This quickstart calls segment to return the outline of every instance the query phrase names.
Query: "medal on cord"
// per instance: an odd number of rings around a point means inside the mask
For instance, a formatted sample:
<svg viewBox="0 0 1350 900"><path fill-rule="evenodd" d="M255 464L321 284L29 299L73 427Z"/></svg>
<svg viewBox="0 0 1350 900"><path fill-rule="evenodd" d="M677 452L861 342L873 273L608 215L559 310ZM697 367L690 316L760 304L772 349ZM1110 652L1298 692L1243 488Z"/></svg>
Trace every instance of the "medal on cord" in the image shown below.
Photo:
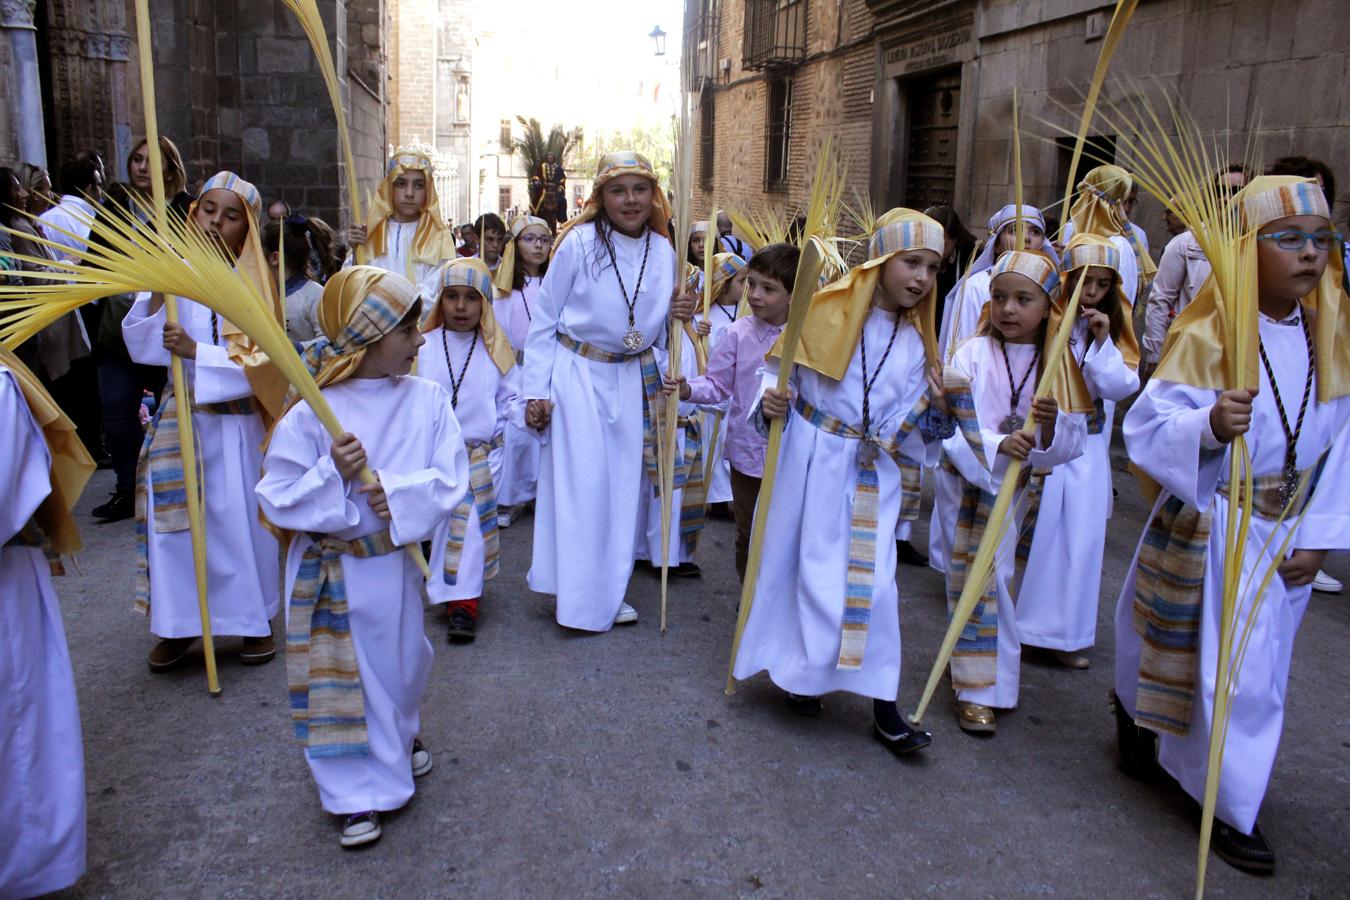
<svg viewBox="0 0 1350 900"><path fill-rule="evenodd" d="M1296 456L1297 443L1302 430L1311 395L1315 368L1315 348L1306 315L1300 314L1300 323L1303 329L1307 348L1308 368L1302 400L1295 425L1291 428L1264 344L1258 337L1259 355L1272 389L1272 394L1286 440L1286 450L1279 495L1281 506L1288 507L1298 492L1300 480L1297 469Z"/></svg>
<svg viewBox="0 0 1350 900"><path fill-rule="evenodd" d="M857 452L857 460L860 465L873 465L880 454L880 442L877 436L871 433L870 404L870 393L884 365L892 350L900 322L900 313L897 311L888 343L881 359L869 379L867 366L865 324L862 330L860 346L863 381L862 425L863 434Z"/></svg>
<svg viewBox="0 0 1350 900"><path fill-rule="evenodd" d="M650 248L651 229L644 226L645 241L643 259L634 292L631 299L618 269L616 256L611 242L606 243L614 272L622 293L627 310L628 328L623 337L622 342L625 348L631 353L639 352L644 346L644 335L635 325L635 310L637 298L640 293Z"/></svg>
<svg viewBox="0 0 1350 900"><path fill-rule="evenodd" d="M1037 367L1040 355L1040 347L1036 348L1032 359L1026 371L1019 382L1015 384L1005 342L999 341L1011 390L1009 406L1009 414L999 423L999 432L1005 435L1010 435L1022 429L1025 424L1025 417L1018 414L1017 410L1022 393L1031 374Z"/></svg>

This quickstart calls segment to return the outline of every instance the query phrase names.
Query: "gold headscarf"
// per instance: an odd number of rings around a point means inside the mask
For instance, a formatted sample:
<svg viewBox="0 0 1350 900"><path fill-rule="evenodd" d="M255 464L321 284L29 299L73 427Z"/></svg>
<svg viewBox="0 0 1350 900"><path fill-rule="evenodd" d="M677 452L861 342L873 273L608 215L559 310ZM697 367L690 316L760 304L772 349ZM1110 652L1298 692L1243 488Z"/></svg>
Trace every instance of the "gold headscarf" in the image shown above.
<svg viewBox="0 0 1350 900"><path fill-rule="evenodd" d="M1137 370L1140 362L1139 348L1133 329L1133 309L1123 291L1120 275L1120 252L1110 240L1094 234L1084 232L1074 234L1066 248L1061 264L1063 276L1072 271L1095 266L1111 269L1116 275L1114 287L1121 318L1121 332L1118 338L1112 338L1127 366ZM1067 287L1067 278L1062 278L1060 305L1066 304L1071 292Z"/></svg>
<svg viewBox="0 0 1350 900"><path fill-rule="evenodd" d="M402 276L374 266L357 265L339 271L326 283L317 311L323 337L306 345L302 358L320 388L340 383L354 374L369 347L392 331L407 315L420 296L418 288Z"/></svg>
<svg viewBox="0 0 1350 900"><path fill-rule="evenodd" d="M1146 283L1155 275L1157 268L1146 247L1141 245L1124 212L1122 204L1133 188L1133 179L1125 169L1112 165L1101 165L1089 171L1077 187L1078 193L1070 211L1075 234L1087 233L1109 238L1118 235L1126 238L1134 252L1141 282Z"/></svg>
<svg viewBox="0 0 1350 900"><path fill-rule="evenodd" d="M33 418L41 428L51 456L51 492L38 507L34 519L56 553L68 554L78 552L83 545L71 510L97 466L77 435L75 426L53 399L37 378L12 352L0 346L0 364L13 372ZM5 423L8 428L17 427L15 423Z"/></svg>
<svg viewBox="0 0 1350 900"><path fill-rule="evenodd" d="M604 185L615 178L625 175L639 175L651 180L653 188L653 206L647 225L662 237L669 239L670 206L649 160L644 156L634 151L617 151L605 155L599 161L592 191L581 212L560 227L553 245L553 253L560 246L567 233L577 225L593 220L603 208L602 193Z"/></svg>
<svg viewBox="0 0 1350 900"><path fill-rule="evenodd" d="M492 277L493 285L499 296L509 295L514 288L514 281L516 257L516 241L529 227L540 227L550 234L548 222L541 218L529 215L520 215L511 224L511 237L502 252L497 268Z"/></svg>
<svg viewBox="0 0 1350 900"><path fill-rule="evenodd" d="M1236 387L1228 383L1226 359L1230 349L1225 344L1220 295L1212 276L1173 322L1167 334L1156 376L1165 381L1220 391ZM1299 302L1313 329L1318 402L1327 402L1350 394L1350 301L1341 288L1345 263L1336 250L1329 252L1325 272L1315 288ZM1319 216L1331 220L1325 196L1314 180L1290 176L1259 176L1232 198L1240 211L1243 233L1239 241L1239 277L1254 286L1257 282L1257 231L1278 219L1295 216ZM1244 384L1250 388L1259 385L1256 349L1253 343ZM1249 329L1254 343L1259 334L1256 320ZM1253 303L1250 316L1258 315Z"/></svg>
<svg viewBox="0 0 1350 900"><path fill-rule="evenodd" d="M188 207L187 219L192 222L199 202L210 190L221 189L229 191L240 197L247 209L247 232L244 245L235 263L236 269L252 282L262 297L268 302L278 323L284 326L285 320L284 305L268 265L260 240L261 197L256 187L233 172L221 171L205 182L199 195ZM276 419L284 405L289 383L248 336L229 321L221 321L220 332L226 339L228 357L243 368L254 395L262 405L265 419Z"/></svg>
<svg viewBox="0 0 1350 900"><path fill-rule="evenodd" d="M1016 250L1003 253L991 269L991 280L1003 274L1014 274L1022 276L1037 285L1049 297L1049 314L1041 349L1042 370L1063 318L1064 304L1067 300L1062 291L1058 268L1049 255L1037 251ZM1094 403L1078 364L1072 353L1066 352L1061 361L1060 377L1056 379L1053 395L1061 411L1067 413L1086 413L1094 410ZM990 303L983 308L976 333L980 335L992 335L994 331L992 324Z"/></svg>
<svg viewBox="0 0 1350 900"><path fill-rule="evenodd" d="M427 199L418 219L407 262L409 268L414 262L434 266L455 254L453 238L439 215L439 202L435 186L433 166L429 158L416 150L401 148L396 150L387 167L387 172L369 206L367 217L367 238L366 247L372 258L383 256L387 251L386 223L393 211L392 186L398 177L412 171L422 171L426 177ZM415 281L413 271L402 273L411 281Z"/></svg>
<svg viewBox="0 0 1350 900"><path fill-rule="evenodd" d="M931 250L941 256L945 246L943 227L930 217L910 209L896 208L879 217L869 241L869 258L838 280L816 292L812 298L800 336L795 362L837 381L842 380L855 351L877 287L882 265L898 252L917 249ZM934 317L937 284L935 278L928 295L913 308L902 312L920 332L929 367L938 363ZM781 358L784 338L781 334L769 353L770 357Z"/></svg>
<svg viewBox="0 0 1350 900"><path fill-rule="evenodd" d="M506 374L515 363L515 352L503 330L496 321L492 303L492 274L481 258L458 258L446 264L439 274L437 282L442 288L454 285L467 286L477 291L482 297L479 333L494 363L502 374ZM423 334L444 326L438 295L421 327Z"/></svg>

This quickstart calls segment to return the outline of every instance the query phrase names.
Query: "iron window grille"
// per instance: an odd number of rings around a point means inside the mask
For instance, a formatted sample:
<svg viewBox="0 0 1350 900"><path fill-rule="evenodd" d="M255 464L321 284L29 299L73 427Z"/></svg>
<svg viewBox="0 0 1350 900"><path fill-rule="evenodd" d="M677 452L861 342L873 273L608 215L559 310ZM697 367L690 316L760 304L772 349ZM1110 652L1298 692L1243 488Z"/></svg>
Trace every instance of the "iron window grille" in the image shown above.
<svg viewBox="0 0 1350 900"><path fill-rule="evenodd" d="M806 56L807 8L806 0L746 0L743 55L743 66L747 71L800 63Z"/></svg>
<svg viewBox="0 0 1350 900"><path fill-rule="evenodd" d="M783 75L767 81L767 115L765 165L765 190L780 191L786 189L789 172L789 156L792 120L792 104L793 86L790 76Z"/></svg>

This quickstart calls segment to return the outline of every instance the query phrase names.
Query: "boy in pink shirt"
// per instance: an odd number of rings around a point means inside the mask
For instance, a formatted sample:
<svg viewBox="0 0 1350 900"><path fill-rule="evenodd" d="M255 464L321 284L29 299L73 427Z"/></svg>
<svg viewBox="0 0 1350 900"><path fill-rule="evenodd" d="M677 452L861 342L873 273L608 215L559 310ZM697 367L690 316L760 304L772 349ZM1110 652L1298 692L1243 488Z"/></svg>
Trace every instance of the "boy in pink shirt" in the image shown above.
<svg viewBox="0 0 1350 900"><path fill-rule="evenodd" d="M756 253L748 264L747 300L753 315L737 320L726 328L708 360L706 374L690 380L666 376L666 390L679 390L680 399L702 405L717 405L731 398L726 430L725 457L730 464L733 513L738 531L735 544L737 573L744 579L751 527L766 455L766 441L750 420L760 388L760 368L786 323L799 255L798 247L787 244L771 244Z"/></svg>

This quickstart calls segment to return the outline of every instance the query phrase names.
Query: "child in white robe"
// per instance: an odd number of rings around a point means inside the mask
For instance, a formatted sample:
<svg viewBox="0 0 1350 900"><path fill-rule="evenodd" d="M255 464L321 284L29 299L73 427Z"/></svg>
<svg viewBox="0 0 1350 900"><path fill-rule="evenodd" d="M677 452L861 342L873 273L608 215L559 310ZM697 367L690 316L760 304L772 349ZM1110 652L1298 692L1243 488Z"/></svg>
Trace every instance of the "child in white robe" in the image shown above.
<svg viewBox="0 0 1350 900"><path fill-rule="evenodd" d="M636 610L623 601L634 563L642 467L654 473L657 460L651 416L661 413L661 377L650 348L664 337L666 320L672 315L684 322L693 316L695 298L678 292L676 258L667 236L669 209L649 160L631 151L618 151L601 158L591 198L582 213L568 221L557 240L531 324L525 360L526 422L543 440L534 526L532 563L528 578L532 591L557 595L557 622L564 627L599 632L637 620Z"/></svg>
<svg viewBox="0 0 1350 900"><path fill-rule="evenodd" d="M714 258L712 290L706 320L700 312L697 326L700 334L706 335L709 361L727 328L736 321L740 302L744 296L748 273L744 259L732 253L719 253ZM703 412L703 433L708 441L706 467L711 476L706 487L709 508L717 504L729 504L732 500L730 464L724 455L727 427L726 417L730 402L729 397L721 403Z"/></svg>
<svg viewBox="0 0 1350 900"><path fill-rule="evenodd" d="M34 897L70 887L84 874L86 863L86 800L81 731L71 661L51 576L60 563L56 554L77 552L81 544L70 510L95 466L71 424L33 374L7 350L0 351L0 498L0 897Z"/></svg>
<svg viewBox="0 0 1350 900"><path fill-rule="evenodd" d="M1138 391L1139 352L1132 327L1132 310L1121 289L1118 250L1104 237L1080 232L1069 243L1062 261L1061 302L1066 302L1081 278L1080 318L1074 323L1067 350L1076 360L1094 404L1083 454L1052 469L1043 481L1042 496L1017 607L1017 626L1023 644L1050 650L1060 664L1077 669L1088 668L1089 661L1083 650L1094 646L1107 524L1112 512L1112 476L1110 454L1116 404Z"/></svg>
<svg viewBox="0 0 1350 900"><path fill-rule="evenodd" d="M961 476L961 504L946 576L948 608L954 608L965 585L966 574L976 554L1010 460L1024 460L1023 479L1081 455L1086 427L1083 411L1092 407L1074 360L1066 356L1053 395L1033 399L1054 322L1052 301L1059 284L1057 266L1048 256L1028 251L1009 251L991 269L991 299L978 334L960 346L944 372L945 386L961 429L944 441L943 451ZM970 733L992 734L997 726L993 707L1012 709L1019 703L1020 645L1015 612L1022 552L1018 545L1022 528L1029 526L1032 493L1024 481L1019 483L1010 511L1011 520L996 551L994 571L952 655L951 669L958 725ZM1020 431L1029 415L1038 424L1031 436Z"/></svg>
<svg viewBox="0 0 1350 900"><path fill-rule="evenodd" d="M177 324L170 322L161 296L141 293L122 322L122 333L133 362L168 367L174 354L181 357L193 404L192 422L200 455L206 540L208 605L213 636L233 635L245 638L240 660L246 664L264 664L276 656L270 621L279 611L277 543L260 523L253 488L258 476L265 429L263 413L277 414L285 387L245 335L206 306L179 297ZM183 493L177 407L171 385L147 435L138 470L137 527L140 554L136 608L149 614L151 632L160 638L148 657L151 672L162 673L177 667L202 633L185 499ZM222 172L208 180L188 211L189 222L214 237L238 262L238 269L276 303L278 321L285 321L257 235L261 201L256 188L232 173Z"/></svg>
<svg viewBox="0 0 1350 900"><path fill-rule="evenodd" d="M448 621L447 637L452 644L472 642L485 581L495 577L499 568L497 485L500 481L506 429L513 426L523 431L523 406L519 400L519 372L512 347L493 316L491 274L480 258L459 258L447 264L440 274L441 292L422 327L426 340L418 354L418 374L445 388L464 440L470 468L469 491L451 516L450 540L433 547L431 577L426 588L431 604L445 604Z"/></svg>
<svg viewBox="0 0 1350 900"><path fill-rule="evenodd" d="M945 299L939 345L943 364L951 360L957 349L976 333L989 298L991 269L997 259L1010 250L1023 249L1044 253L1058 264L1054 248L1046 237L1044 217L1039 209L1026 205L1019 207L1023 228L1023 247L1015 247L1019 208L1016 204L1009 204L998 211L987 221L989 235L975 260ZM960 477L949 460L941 454L934 470L934 501L929 530L929 566L944 573L955 532L957 515L961 500ZM896 535L898 539L908 540L908 532Z"/></svg>
<svg viewBox="0 0 1350 900"><path fill-rule="evenodd" d="M292 715L325 811L343 817L340 845L351 848L377 840L382 832L380 812L402 808L414 794L413 778L430 772L433 757L418 741L419 705L434 654L424 632L422 598L425 580L405 548L429 539L443 544L450 514L466 494L469 476L463 439L445 390L433 382L408 375L423 339L417 328L421 304L417 288L401 276L366 265L341 270L327 283L319 311L323 337L307 347L303 357L347 434L335 442L306 403L295 403L273 428L256 492L269 523L290 533L285 564L287 604L287 669ZM356 477L366 465L376 474L377 484L364 485Z"/></svg>
<svg viewBox="0 0 1350 900"><path fill-rule="evenodd" d="M1244 434L1254 481L1254 509L1242 554L1235 636L1252 633L1232 691L1211 846L1223 859L1255 873L1274 870L1275 855L1257 823L1281 737L1292 651L1317 571L1328 550L1350 545L1350 299L1341 288L1343 268L1325 197L1314 181L1290 176L1257 177L1234 197L1243 226L1238 265L1257 279L1258 371L1248 373L1256 390L1227 389L1225 346L1215 283L1211 279L1170 328L1158 368L1124 419L1123 431L1130 459L1162 488L1120 596L1116 613L1116 707L1122 765L1134 777L1155 778L1159 764L1197 803L1203 799L1213 718L1230 496L1228 446ZM1255 590L1273 567L1274 575L1259 600ZM1287 476L1303 489L1285 493Z"/></svg>
<svg viewBox="0 0 1350 900"><path fill-rule="evenodd" d="M766 669L774 683L787 692L790 709L803 715L819 714L822 694L841 690L873 699L873 736L894 753L905 754L927 747L932 737L905 721L897 707L902 644L893 534L899 517L917 513L919 466L955 424L942 411L945 400L938 385L933 320L937 271L943 247L942 226L918 212L898 208L881 217L869 243L869 260L815 295L805 321L791 382L793 398L776 390L781 339L764 370L761 409L765 418L787 417L753 601L733 670L739 680Z"/></svg>
<svg viewBox="0 0 1350 900"><path fill-rule="evenodd" d="M1140 239L1141 231L1129 221L1124 205L1129 198L1137 193L1132 176L1123 168L1113 165L1100 165L1089 171L1078 185L1069 220L1063 228L1061 239L1065 247L1075 234L1086 233L1108 238L1120 253L1120 273L1124 297L1133 306L1141 294L1146 296L1148 286L1156 274L1157 268L1149 253L1146 241Z"/></svg>
<svg viewBox="0 0 1350 900"><path fill-rule="evenodd" d="M512 224L512 236L502 254L501 262L493 276L496 296L492 303L494 316L515 350L517 366L523 366L524 352L531 320L548 263L553 237L545 219L531 216L519 216ZM508 422L504 438L504 452L498 498L499 527L507 528L525 505L532 504L535 498L540 454L540 440L522 427Z"/></svg>
<svg viewBox="0 0 1350 900"><path fill-rule="evenodd" d="M431 160L420 151L400 147L388 162L386 174L370 204L365 225L352 225L348 231L348 239L353 248L344 265L369 264L400 275L418 286L426 298L436 296L438 289L435 279L442 263L457 256L453 236L442 219Z"/></svg>

